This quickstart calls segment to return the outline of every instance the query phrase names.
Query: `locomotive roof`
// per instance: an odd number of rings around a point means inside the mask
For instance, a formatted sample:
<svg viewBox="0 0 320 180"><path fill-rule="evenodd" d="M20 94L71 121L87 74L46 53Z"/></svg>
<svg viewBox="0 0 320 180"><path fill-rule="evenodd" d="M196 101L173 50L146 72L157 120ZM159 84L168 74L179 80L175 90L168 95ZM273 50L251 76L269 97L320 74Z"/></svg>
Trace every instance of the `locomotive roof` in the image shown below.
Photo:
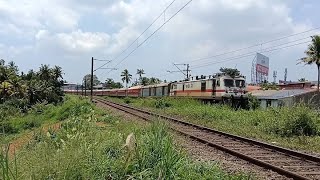
<svg viewBox="0 0 320 180"><path fill-rule="evenodd" d="M155 87L167 86L171 83L161 83L159 84L150 85L146 86L142 86L142 88L146 88Z"/></svg>
<svg viewBox="0 0 320 180"><path fill-rule="evenodd" d="M144 86L139 85L137 86L133 86L127 89L139 89L143 87Z"/></svg>
<svg viewBox="0 0 320 180"><path fill-rule="evenodd" d="M205 81L212 80L214 79L224 77L222 78L228 79L243 80L245 80L245 78L241 76L240 76L233 78L229 76L224 75L226 76L220 76L208 78L202 79L195 80L197 79L185 81L172 82L178 84L183 83L194 82Z"/></svg>

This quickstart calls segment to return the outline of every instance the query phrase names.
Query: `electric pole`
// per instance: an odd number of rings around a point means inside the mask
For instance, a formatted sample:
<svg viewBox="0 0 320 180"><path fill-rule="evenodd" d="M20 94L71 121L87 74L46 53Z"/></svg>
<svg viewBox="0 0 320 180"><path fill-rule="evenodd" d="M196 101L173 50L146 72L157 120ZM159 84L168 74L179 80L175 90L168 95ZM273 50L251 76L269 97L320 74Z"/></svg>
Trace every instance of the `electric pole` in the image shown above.
<svg viewBox="0 0 320 180"><path fill-rule="evenodd" d="M186 68L187 74L187 79L189 79L189 64L187 64L187 70Z"/></svg>
<svg viewBox="0 0 320 180"><path fill-rule="evenodd" d="M94 59L92 56L91 65L91 79L90 86L91 84L90 98L91 103L92 102L93 92L93 74L94 68L93 70L94 66Z"/></svg>
<svg viewBox="0 0 320 180"><path fill-rule="evenodd" d="M273 71L274 84L275 82L276 84L277 72L278 71Z"/></svg>
<svg viewBox="0 0 320 180"><path fill-rule="evenodd" d="M287 72L288 74L287 69L288 68L285 68L284 81L286 85L287 77Z"/></svg>
<svg viewBox="0 0 320 180"><path fill-rule="evenodd" d="M85 77L85 83L84 81L85 87L85 89L84 94L86 98L87 95L87 91L86 93L87 87L87 79Z"/></svg>
<svg viewBox="0 0 320 180"><path fill-rule="evenodd" d="M91 84L90 93L90 100L92 103L93 95L93 89L94 81L93 83L94 75L93 73L98 70L101 69L105 69L116 70L116 68L102 68L106 65L112 61L108 60L104 60L94 59L94 57L92 57L91 62L91 74L90 81L91 79L90 86ZM103 61L107 62L105 63L101 66L96 69L94 69L94 61Z"/></svg>
<svg viewBox="0 0 320 180"><path fill-rule="evenodd" d="M167 72L172 73L176 72L180 72L187 77L185 78L188 79L189 79L190 75L189 71L190 73L191 69L190 71L190 65L188 64L179 64L173 63L173 65L180 71L171 71L167 70ZM186 69L183 70L178 67L179 66L186 66Z"/></svg>

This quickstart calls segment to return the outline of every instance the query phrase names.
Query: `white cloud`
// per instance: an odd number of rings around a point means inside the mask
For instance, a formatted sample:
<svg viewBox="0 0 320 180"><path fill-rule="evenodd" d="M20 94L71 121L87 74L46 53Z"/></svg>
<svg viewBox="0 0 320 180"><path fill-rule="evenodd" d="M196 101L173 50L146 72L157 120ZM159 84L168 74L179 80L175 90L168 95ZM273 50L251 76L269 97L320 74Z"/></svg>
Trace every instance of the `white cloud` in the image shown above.
<svg viewBox="0 0 320 180"><path fill-rule="evenodd" d="M75 74L79 73L83 68L87 68L85 62L69 67L67 61L79 62L91 56L97 56L109 58L114 57L128 46L159 14L171 1L135 0L126 1L122 0L96 0L92 1L60 0L54 1L46 0L40 1L32 0L10 1L0 0L0 25L7 27L0 30L0 38L5 37L8 42L16 40L15 36L21 37L15 45L4 43L0 49L1 54L8 54L10 47L12 52L20 54L25 52L25 59L30 54L41 57L45 56L48 63L57 59L61 59L61 64L68 70L77 66ZM165 69L170 68L172 62L178 60L186 58L191 59L213 55L225 51L236 49L290 34L303 31L313 27L312 22L297 22L292 16L292 10L288 1L252 0L219 0L215 1L209 0L198 0L191 3L142 46L120 66L120 68L129 67L133 72L137 68L143 68L148 72L155 74L162 74ZM271 62L274 68L287 66L292 69L297 69L295 63L291 60L303 55L304 46L277 52L272 55ZM160 18L128 51L133 49L182 6L188 0L181 0L174 3L166 12L166 16ZM218 70L220 66L236 66L248 75L250 71L250 58L235 62L220 64L193 71L193 73L211 73ZM95 30L95 20L98 16L110 25L103 30ZM313 34L309 33L264 45L263 48L286 42ZM93 16L90 31L83 19L88 15ZM69 74L72 81L76 81L76 75ZM249 50L260 50L260 46ZM191 67L201 63L193 63ZM17 51L20 47L24 51ZM293 79L299 75L292 75ZM304 71L305 67L298 70ZM220 59L208 59L214 61ZM41 61L36 61L41 65ZM173 74L172 79L176 78ZM233 56L237 54L229 54Z"/></svg>
<svg viewBox="0 0 320 180"><path fill-rule="evenodd" d="M81 56L81 54L92 53L98 51L104 51L107 46L108 48L110 36L106 33L94 32L96 33L88 32L82 32L81 30L77 30L70 33L51 33L45 30L40 30L36 35L36 46L40 52L43 50L50 53L54 48L54 53L63 53L60 55L76 55Z"/></svg>

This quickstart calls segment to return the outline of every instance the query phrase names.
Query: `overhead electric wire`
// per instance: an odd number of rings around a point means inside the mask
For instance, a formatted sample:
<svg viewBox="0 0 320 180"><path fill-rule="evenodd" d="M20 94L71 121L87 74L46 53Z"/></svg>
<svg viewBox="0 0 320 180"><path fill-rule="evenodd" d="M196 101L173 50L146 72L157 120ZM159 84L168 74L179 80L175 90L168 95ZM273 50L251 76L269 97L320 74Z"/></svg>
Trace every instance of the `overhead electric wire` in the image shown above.
<svg viewBox="0 0 320 180"><path fill-rule="evenodd" d="M181 62L189 62L200 61L213 58L216 57L222 56L224 55L233 53L241 51L248 49L265 44L272 42L278 41L284 39L298 35L313 31L319 29L320 29L320 27L316 27L305 31L293 34L278 38L267 41L266 41L259 43L246 47L230 51L221 53L222 54L218 54L206 57L194 59L193 60L183 61Z"/></svg>
<svg viewBox="0 0 320 180"><path fill-rule="evenodd" d="M162 12L158 17L154 19L150 25L137 37L128 47L119 53L116 57L111 60L112 61L116 60L117 59L132 46L146 31L161 17L165 12L176 0L173 0ZM98 68L97 69L101 68L108 64L110 62L108 62L102 65Z"/></svg>
<svg viewBox="0 0 320 180"><path fill-rule="evenodd" d="M220 61L213 62L198 66L191 68L194 69L195 69L203 67L210 65L217 64L221 63L235 60L240 59L245 57L249 57L255 55L255 53L247 54L249 53L241 55L238 56L225 59L224 59ZM303 44L309 43L312 41L305 41L307 42L303 42L290 45L274 49L266 48L271 50L266 50L266 49L262 51L260 51L261 53L270 52L283 49L290 47L291 47Z"/></svg>
<svg viewBox="0 0 320 180"><path fill-rule="evenodd" d="M173 0L162 12L158 17L154 19L150 25L134 40L130 45L119 54L112 60L115 60L119 57L133 45L146 31L160 18L165 12L176 0Z"/></svg>
<svg viewBox="0 0 320 180"><path fill-rule="evenodd" d="M280 44L273 46L268 47L262 50L266 50L272 48L281 46L296 42L310 38L311 37L306 37L304 38L298 39L293 41L285 42L287 43ZM245 53L246 54L256 53L258 51L253 51ZM210 63L210 61L206 62L203 63L207 64L205 63ZM235 55L238 56L240 55ZM242 55L244 55L243 53Z"/></svg>
<svg viewBox="0 0 320 180"><path fill-rule="evenodd" d="M142 45L157 32L165 25L174 17L189 4L194 0L190 0L175 13L167 20L159 27L151 34L135 48L126 56L119 61L115 66L116 67L120 64L125 60L133 53ZM111 72L112 70L107 73L107 74Z"/></svg>

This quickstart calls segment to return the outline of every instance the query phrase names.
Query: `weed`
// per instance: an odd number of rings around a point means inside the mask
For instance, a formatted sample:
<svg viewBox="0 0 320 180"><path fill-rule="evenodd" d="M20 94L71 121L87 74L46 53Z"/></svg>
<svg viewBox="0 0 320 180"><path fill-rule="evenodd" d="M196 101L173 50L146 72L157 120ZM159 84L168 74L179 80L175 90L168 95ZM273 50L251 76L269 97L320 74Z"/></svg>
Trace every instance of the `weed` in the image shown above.
<svg viewBox="0 0 320 180"><path fill-rule="evenodd" d="M286 127L284 131L285 131L284 135L289 136L294 136L292 135L299 136L312 136L317 135L317 126L310 115L304 112L303 113L298 115L297 118L292 121L287 121L286 125L284 126Z"/></svg>
<svg viewBox="0 0 320 180"><path fill-rule="evenodd" d="M123 99L124 103L129 104L132 102L130 98L128 97L126 97Z"/></svg>
<svg viewBox="0 0 320 180"><path fill-rule="evenodd" d="M155 108L160 108L161 109L170 107L171 105L166 99L162 98L158 99L157 99L154 104Z"/></svg>

